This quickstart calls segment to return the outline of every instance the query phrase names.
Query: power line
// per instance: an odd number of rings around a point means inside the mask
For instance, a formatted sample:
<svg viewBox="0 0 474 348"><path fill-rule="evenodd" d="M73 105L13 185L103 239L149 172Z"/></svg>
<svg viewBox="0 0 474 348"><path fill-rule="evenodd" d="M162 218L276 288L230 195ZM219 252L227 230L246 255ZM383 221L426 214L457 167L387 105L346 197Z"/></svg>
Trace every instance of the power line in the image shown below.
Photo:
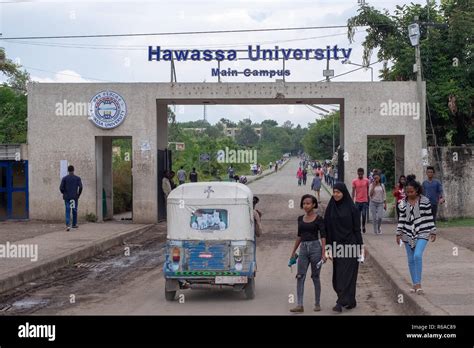
<svg viewBox="0 0 474 348"><path fill-rule="evenodd" d="M146 49L146 47L134 45L117 45L83 44L60 43L54 42L45 42L17 41L8 39L4 41L12 44L16 44L51 47L67 48L90 49L117 50L132 51L134 50L141 51ZM264 41L257 43L253 43L259 45L301 41L346 35L348 33L338 33L326 35L309 37L272 41ZM203 47L207 48L214 47L232 47L247 46L252 43L236 43L234 44L221 44L205 45L201 44L197 45L172 45L170 46L166 45L167 48L182 47ZM361 34L361 31L356 32Z"/></svg>
<svg viewBox="0 0 474 348"><path fill-rule="evenodd" d="M157 36L165 36L190 35L213 34L243 33L256 32L284 31L305 30L330 29L347 28L347 25L333 25L331 26L320 26L298 27L272 28L252 29L221 30L209 31L197 31L175 32L147 33L110 34L102 34L80 35L45 36L36 36L14 37L0 37L0 40L25 40L48 39L66 39L89 38L98 38L121 37ZM359 25L358 27L365 27L365 25Z"/></svg>
<svg viewBox="0 0 474 348"><path fill-rule="evenodd" d="M52 73L56 75L61 75L74 77L79 77L77 75L70 74L58 72L47 70L36 68L28 66L22 66L25 68L31 70L33 70L45 72ZM99 81L100 82L115 82L113 81L105 80L79 75L79 76L80 77L91 80Z"/></svg>
<svg viewBox="0 0 474 348"><path fill-rule="evenodd" d="M382 60L380 60L369 64L366 66L362 66L358 68L342 73L331 77L329 78L331 79L345 75L359 70L364 69L372 65L382 62ZM325 79L327 78L317 81L318 82L323 82L327 80Z"/></svg>

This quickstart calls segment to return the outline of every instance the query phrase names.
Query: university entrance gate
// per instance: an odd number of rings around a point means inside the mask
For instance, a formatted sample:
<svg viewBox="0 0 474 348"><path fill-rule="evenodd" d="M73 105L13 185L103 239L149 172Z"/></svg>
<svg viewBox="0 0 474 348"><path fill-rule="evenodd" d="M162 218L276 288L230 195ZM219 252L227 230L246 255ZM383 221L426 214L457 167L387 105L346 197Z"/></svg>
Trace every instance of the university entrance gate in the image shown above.
<svg viewBox="0 0 474 348"><path fill-rule="evenodd" d="M342 82L299 83L277 82L273 83L85 83L51 84L31 83L28 87L28 156L30 172L29 179L29 218L63 220L63 203L58 189L65 162L75 165L77 174L82 177L84 188L79 207L81 217L87 213L94 213L101 222L103 218L103 196L107 201L107 205L112 206L110 144L112 138L132 138L133 165L133 221L139 223L152 223L157 221L162 214L164 201L160 194L161 169L166 168L170 163L163 163L168 144L168 124L167 110L169 105L180 105L251 104L255 105L284 104L336 104L340 106L341 121L340 143L344 153L344 181L348 186L358 167L367 168L367 139L371 137L393 138L395 142L395 175L412 173L422 178L422 151L420 116L424 111L423 103L419 103L416 82ZM90 108L97 119L91 120L84 108ZM102 123L114 121L110 127Z"/></svg>

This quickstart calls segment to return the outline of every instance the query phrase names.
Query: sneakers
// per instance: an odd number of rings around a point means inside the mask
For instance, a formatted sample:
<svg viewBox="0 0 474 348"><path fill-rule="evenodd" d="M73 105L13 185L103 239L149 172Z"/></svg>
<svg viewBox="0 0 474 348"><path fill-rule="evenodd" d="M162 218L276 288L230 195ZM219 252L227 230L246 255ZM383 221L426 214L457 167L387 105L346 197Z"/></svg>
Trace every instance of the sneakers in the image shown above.
<svg viewBox="0 0 474 348"><path fill-rule="evenodd" d="M66 231L70 231L70 228L72 227L68 226L66 227Z"/></svg>
<svg viewBox="0 0 474 348"><path fill-rule="evenodd" d="M290 308L290 312L295 313L303 313L304 311L304 307L302 306L297 306L295 307L291 309Z"/></svg>
<svg viewBox="0 0 474 348"><path fill-rule="evenodd" d="M319 304L316 304L313 309L315 312L321 311L321 308Z"/></svg>
<svg viewBox="0 0 474 348"><path fill-rule="evenodd" d="M73 229L77 229L78 227L78 225L76 225L72 226Z"/></svg>

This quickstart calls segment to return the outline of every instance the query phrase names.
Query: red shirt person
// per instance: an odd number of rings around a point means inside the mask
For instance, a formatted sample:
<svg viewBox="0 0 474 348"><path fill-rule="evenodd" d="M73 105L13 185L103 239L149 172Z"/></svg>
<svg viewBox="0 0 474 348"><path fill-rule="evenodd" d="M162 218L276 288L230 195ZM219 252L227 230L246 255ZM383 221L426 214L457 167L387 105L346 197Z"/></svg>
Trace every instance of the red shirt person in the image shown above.
<svg viewBox="0 0 474 348"><path fill-rule="evenodd" d="M359 211L362 216L362 230L364 234L366 232L366 228L365 228L367 213L369 205L369 197L368 193L369 187L369 181L364 175L364 169L359 167L357 171L358 177L352 181L352 199L354 200L356 207Z"/></svg>

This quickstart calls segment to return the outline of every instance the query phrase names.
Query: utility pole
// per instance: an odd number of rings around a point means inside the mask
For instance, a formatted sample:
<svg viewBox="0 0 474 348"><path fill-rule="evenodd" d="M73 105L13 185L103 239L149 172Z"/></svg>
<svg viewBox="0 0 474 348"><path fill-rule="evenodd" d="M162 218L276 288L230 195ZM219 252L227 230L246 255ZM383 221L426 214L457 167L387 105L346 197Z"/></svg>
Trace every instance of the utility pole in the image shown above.
<svg viewBox="0 0 474 348"><path fill-rule="evenodd" d="M412 45L415 47L415 58L414 71L417 75L417 88L418 100L420 104L420 127L421 133L422 151L423 163L427 158L427 150L426 127L426 107L425 94L423 89L422 72L421 56L420 47L420 27L418 23L419 17L415 15L415 23L409 25L408 28L409 37Z"/></svg>

